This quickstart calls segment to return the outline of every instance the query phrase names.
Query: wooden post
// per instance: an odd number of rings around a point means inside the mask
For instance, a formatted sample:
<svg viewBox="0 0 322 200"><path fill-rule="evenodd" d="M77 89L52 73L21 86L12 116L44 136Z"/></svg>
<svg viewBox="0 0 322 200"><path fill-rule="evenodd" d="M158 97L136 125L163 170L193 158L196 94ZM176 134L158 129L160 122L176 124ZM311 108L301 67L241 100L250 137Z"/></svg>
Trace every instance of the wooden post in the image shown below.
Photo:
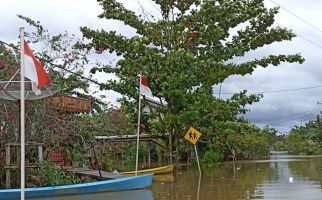
<svg viewBox="0 0 322 200"><path fill-rule="evenodd" d="M6 168L7 166L6 171L6 188L10 188L11 186L11 182L10 178L11 180L10 167L10 145L6 145L5 149L6 151Z"/></svg>
<svg viewBox="0 0 322 200"><path fill-rule="evenodd" d="M94 155L97 165L100 177L102 180L102 174L100 166L100 163L97 156L95 146L94 145L96 144L92 144L93 151Z"/></svg>
<svg viewBox="0 0 322 200"><path fill-rule="evenodd" d="M172 143L172 135L173 134L169 133L169 162L171 163L168 163L172 165L173 163L173 158Z"/></svg>
<svg viewBox="0 0 322 200"><path fill-rule="evenodd" d="M176 164L178 167L179 161L179 143L178 132L176 132L175 135L175 142L176 148L175 147L176 151L175 157L177 158L175 158L176 160Z"/></svg>
<svg viewBox="0 0 322 200"><path fill-rule="evenodd" d="M38 151L38 159L39 161L43 161L43 147L40 143L37 147Z"/></svg>
<svg viewBox="0 0 322 200"><path fill-rule="evenodd" d="M10 160L10 164L16 165L14 164L21 165L21 146L19 145L16 146L11 146L14 147L10 149L14 151L15 150L16 150L17 158L17 159L15 162L14 160L12 164ZM22 183L21 182L21 179L18 179L18 184ZM11 171L11 168L10 169Z"/></svg>
<svg viewBox="0 0 322 200"><path fill-rule="evenodd" d="M148 167L151 168L151 153L150 142L148 142L147 152L148 150L147 154L148 152Z"/></svg>
<svg viewBox="0 0 322 200"><path fill-rule="evenodd" d="M21 159L20 154L21 156L20 151L20 146L12 146L17 148L14 149L16 149L17 157L17 164L20 164Z"/></svg>

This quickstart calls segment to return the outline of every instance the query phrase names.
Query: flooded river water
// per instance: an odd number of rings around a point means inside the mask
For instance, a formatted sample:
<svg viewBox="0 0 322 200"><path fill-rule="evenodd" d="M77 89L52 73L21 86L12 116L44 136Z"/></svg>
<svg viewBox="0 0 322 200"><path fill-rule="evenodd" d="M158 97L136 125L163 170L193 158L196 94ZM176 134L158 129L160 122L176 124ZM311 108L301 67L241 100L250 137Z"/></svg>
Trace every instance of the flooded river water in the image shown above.
<svg viewBox="0 0 322 200"><path fill-rule="evenodd" d="M231 163L226 163L210 168L203 168L201 177L199 177L198 169L190 166L181 166L180 169L176 170L173 177L169 176L161 177L154 181L152 187L144 190L104 193L92 195L74 196L51 198L45 200L83 200L87 199L92 200L190 200L242 200L247 199L284 200L322 200L322 192L321 188L322 180L322 156L295 156L278 153L271 155L270 159L254 161L240 161L236 167Z"/></svg>

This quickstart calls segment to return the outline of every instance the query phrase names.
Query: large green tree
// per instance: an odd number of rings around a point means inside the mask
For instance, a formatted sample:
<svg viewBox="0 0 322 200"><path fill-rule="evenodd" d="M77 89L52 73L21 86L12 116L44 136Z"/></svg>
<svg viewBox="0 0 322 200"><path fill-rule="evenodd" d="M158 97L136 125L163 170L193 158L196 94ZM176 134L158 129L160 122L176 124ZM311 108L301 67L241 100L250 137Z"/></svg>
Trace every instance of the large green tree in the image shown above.
<svg viewBox="0 0 322 200"><path fill-rule="evenodd" d="M149 82L155 97L159 98L163 106L149 116L159 118L158 122L151 126L157 131L170 133L173 138L178 153L179 136L185 133L184 129L191 125L202 127L207 127L215 120L235 120L238 114L246 112L245 105L258 101L260 96L256 95L247 96L245 91L234 95L229 100L221 100L213 96L213 86L222 82L231 75L243 75L250 74L258 67L266 67L270 65L278 66L282 62L297 62L301 63L305 60L298 54L292 55L268 55L264 57L237 63L234 58L243 57L246 53L276 42L292 39L296 35L285 28L273 26L275 16L278 12L278 8L267 9L264 5L264 0L209 0L205 1L197 0L152 0L154 4L160 8L161 18L150 21L145 12L141 15L137 14L115 0L98 0L104 11L98 17L121 21L127 26L136 30L136 35L129 38L115 31L95 30L82 26L81 30L85 38L89 39L88 43L79 45L83 48L100 50L104 49L121 57L115 65L92 68L92 73L99 71L115 74L119 80L109 80L106 87L101 89L110 89L121 93L123 97L120 101L124 107L128 107L133 113L137 106L138 94L138 75L141 71Z"/></svg>

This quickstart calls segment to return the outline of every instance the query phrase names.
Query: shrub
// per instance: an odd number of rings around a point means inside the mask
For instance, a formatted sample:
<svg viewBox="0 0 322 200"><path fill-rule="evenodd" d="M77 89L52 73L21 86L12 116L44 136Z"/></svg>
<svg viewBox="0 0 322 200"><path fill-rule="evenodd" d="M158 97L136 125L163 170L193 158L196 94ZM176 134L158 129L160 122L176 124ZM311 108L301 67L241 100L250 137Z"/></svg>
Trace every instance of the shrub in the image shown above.
<svg viewBox="0 0 322 200"><path fill-rule="evenodd" d="M113 160L111 155L109 154L104 154L101 161L102 163L103 170L108 171L112 171L113 169Z"/></svg>
<svg viewBox="0 0 322 200"><path fill-rule="evenodd" d="M73 184L81 182L79 178L73 175L69 175L62 171L61 171L59 167L54 165L48 161L43 161L38 163L38 167L34 172L34 176L36 176L39 180L42 186L51 186L58 185Z"/></svg>
<svg viewBox="0 0 322 200"><path fill-rule="evenodd" d="M212 166L219 162L223 161L224 157L224 155L220 153L213 151L207 151L201 160L201 165L208 166Z"/></svg>

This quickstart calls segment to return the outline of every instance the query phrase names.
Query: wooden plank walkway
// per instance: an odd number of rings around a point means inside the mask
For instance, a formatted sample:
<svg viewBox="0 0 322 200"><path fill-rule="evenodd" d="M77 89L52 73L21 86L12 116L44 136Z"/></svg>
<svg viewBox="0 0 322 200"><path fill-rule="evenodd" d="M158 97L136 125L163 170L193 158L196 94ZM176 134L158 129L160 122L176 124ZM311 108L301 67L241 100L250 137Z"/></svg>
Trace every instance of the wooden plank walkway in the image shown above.
<svg viewBox="0 0 322 200"><path fill-rule="evenodd" d="M83 176L89 176L96 179L114 179L119 178L125 177L127 176L118 173L114 173L103 171L101 169L102 178L100 176L99 170L95 170L87 168L69 168L71 169L66 169L67 172L69 172L77 174Z"/></svg>

